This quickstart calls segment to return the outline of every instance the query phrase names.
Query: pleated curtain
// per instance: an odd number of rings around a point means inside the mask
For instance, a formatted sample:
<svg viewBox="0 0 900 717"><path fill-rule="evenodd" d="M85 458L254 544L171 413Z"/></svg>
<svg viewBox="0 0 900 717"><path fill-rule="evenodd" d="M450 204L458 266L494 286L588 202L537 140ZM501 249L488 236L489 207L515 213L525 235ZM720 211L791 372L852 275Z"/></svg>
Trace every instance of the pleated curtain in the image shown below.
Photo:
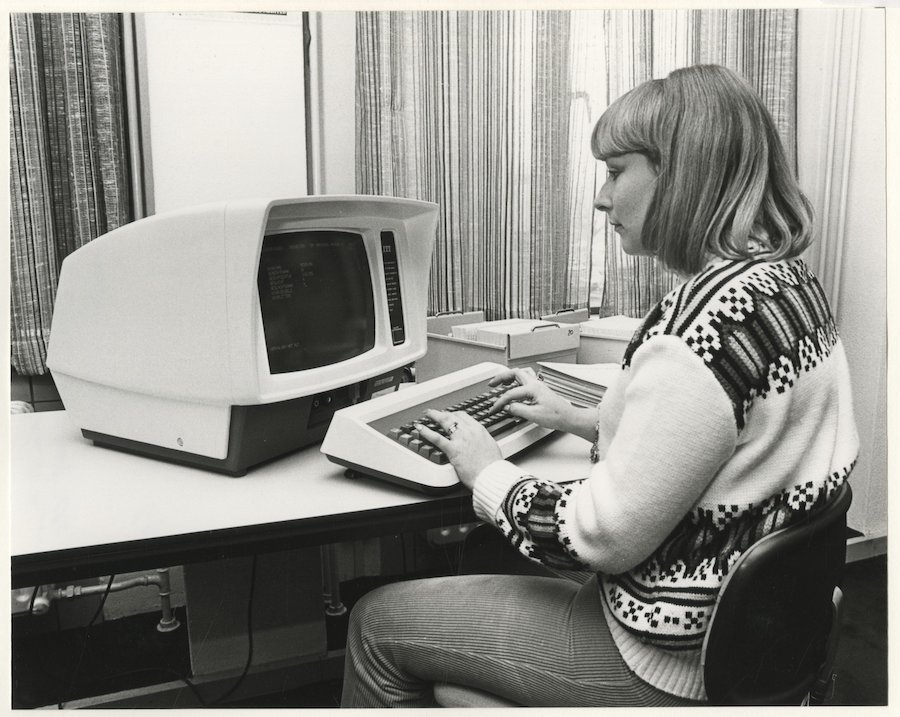
<svg viewBox="0 0 900 717"><path fill-rule="evenodd" d="M649 259L626 257L592 203L606 171L590 154L589 137L594 123L611 101L640 82L698 62L722 63L740 72L758 89L769 106L793 156L795 119L796 10L757 10L609 11L374 12L357 14L357 192L403 196L438 202L441 214L431 273L430 313L482 309L489 318L534 317L567 308L590 307L601 315L643 315L678 279Z"/></svg>
<svg viewBox="0 0 900 717"><path fill-rule="evenodd" d="M120 15L114 14L84 14L10 14L10 192L11 364L21 376L46 373L45 359L60 265L66 255L94 238L132 219L121 59Z"/></svg>
<svg viewBox="0 0 900 717"><path fill-rule="evenodd" d="M360 192L414 197L438 202L441 214L431 277L430 311L484 309L489 318L531 316L586 302L590 262L590 231L584 229L583 218L589 214L590 177L583 175L573 182L573 137L580 142L588 128L571 126L572 105L579 101L567 89L571 83L571 18L566 12L484 12L359 13L358 17L357 188Z"/></svg>

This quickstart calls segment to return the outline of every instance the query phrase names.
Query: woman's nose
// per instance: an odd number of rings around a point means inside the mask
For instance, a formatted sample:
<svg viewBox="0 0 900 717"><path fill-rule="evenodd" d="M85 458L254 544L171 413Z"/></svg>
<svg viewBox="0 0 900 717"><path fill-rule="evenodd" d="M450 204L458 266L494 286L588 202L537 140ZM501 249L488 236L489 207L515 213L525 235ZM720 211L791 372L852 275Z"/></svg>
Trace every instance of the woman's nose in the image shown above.
<svg viewBox="0 0 900 717"><path fill-rule="evenodd" d="M595 198L594 205L595 210L606 212L610 211L612 205L610 195L609 186L608 182L605 182L600 191Z"/></svg>

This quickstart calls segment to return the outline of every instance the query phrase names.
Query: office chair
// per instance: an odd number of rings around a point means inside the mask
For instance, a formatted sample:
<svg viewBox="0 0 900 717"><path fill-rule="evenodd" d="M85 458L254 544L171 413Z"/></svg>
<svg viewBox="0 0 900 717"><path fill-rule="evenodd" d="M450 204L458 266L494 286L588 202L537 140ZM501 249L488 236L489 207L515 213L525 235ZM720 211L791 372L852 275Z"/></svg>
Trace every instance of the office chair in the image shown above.
<svg viewBox="0 0 900 717"><path fill-rule="evenodd" d="M845 482L828 505L803 520L767 535L745 551L731 569L719 594L701 651L705 686L710 705L741 705L822 704L833 677L832 670L840 626L842 593L839 587L846 556L846 514L852 500L852 489ZM452 684L436 684L434 692L436 702L443 707L514 707L518 705L495 695Z"/></svg>
<svg viewBox="0 0 900 717"><path fill-rule="evenodd" d="M852 499L851 487L845 483L827 506L804 520L772 533L751 546L739 559L727 576L717 601L703 647L704 683L711 703L730 705L799 704L809 695L809 703L821 703L832 677L831 672L840 624L841 591L839 587L846 558L846 514Z"/></svg>

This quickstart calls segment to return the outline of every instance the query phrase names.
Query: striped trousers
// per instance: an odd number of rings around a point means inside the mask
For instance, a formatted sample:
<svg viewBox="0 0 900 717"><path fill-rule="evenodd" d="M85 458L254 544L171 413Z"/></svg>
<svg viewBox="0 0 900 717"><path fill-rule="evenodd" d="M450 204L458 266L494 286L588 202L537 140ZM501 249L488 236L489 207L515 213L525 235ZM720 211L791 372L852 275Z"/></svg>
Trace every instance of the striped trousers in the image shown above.
<svg viewBox="0 0 900 717"><path fill-rule="evenodd" d="M666 706L699 704L659 691L633 674L623 662L605 623L596 575L583 585L568 579L522 575L465 575L393 583L367 594L353 608L348 632L342 707L433 707L433 683L448 682L477 688L528 706L585 707L590 706Z"/></svg>

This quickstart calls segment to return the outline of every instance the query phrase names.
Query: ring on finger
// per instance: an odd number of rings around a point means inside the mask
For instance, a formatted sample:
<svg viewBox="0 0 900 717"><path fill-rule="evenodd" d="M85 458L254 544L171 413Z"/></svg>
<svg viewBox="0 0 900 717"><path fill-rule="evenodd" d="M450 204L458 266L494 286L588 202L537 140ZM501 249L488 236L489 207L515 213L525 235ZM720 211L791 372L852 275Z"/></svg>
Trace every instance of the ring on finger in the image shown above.
<svg viewBox="0 0 900 717"><path fill-rule="evenodd" d="M447 427L446 432L448 436L451 436L459 427L459 425L457 421L455 421Z"/></svg>

